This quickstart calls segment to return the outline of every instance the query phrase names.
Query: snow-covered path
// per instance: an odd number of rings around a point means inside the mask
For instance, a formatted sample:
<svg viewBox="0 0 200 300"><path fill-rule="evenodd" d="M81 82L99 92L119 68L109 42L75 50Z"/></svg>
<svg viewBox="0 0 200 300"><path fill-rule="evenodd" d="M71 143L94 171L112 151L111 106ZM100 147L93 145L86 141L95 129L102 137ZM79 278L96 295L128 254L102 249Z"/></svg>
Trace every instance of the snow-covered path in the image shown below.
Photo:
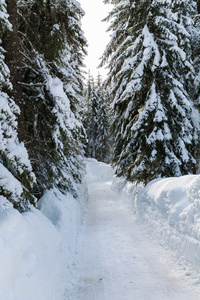
<svg viewBox="0 0 200 300"><path fill-rule="evenodd" d="M111 189L111 185L113 177L110 167L105 164L96 162L91 160L88 164L88 189L89 197L84 228L84 232L79 247L79 276L78 291L73 300L161 300L195 300L200 299L199 287L191 284L191 280L182 274L181 271L176 271L174 265L167 262L167 258L163 257L164 251L150 242L141 232L140 228L133 216L128 213L121 200L119 195Z"/></svg>

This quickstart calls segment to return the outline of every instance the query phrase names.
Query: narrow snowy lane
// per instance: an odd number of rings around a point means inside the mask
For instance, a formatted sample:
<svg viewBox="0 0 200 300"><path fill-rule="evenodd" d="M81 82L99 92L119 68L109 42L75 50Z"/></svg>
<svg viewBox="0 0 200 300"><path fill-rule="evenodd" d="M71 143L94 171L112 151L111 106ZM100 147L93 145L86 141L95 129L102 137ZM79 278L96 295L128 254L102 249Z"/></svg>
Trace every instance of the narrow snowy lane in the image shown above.
<svg viewBox="0 0 200 300"><path fill-rule="evenodd" d="M88 164L88 188L89 196L84 233L82 239L82 245L79 245L80 257L79 274L78 295L75 296L74 300L161 300L167 300L171 299L176 300L195 300L200 299L198 293L199 289L188 281L187 277L176 271L166 263L166 259L162 258L162 250L158 247L152 244L148 239L143 236L137 223L133 216L128 213L121 200L119 195L111 189L111 185L113 176L109 166L91 160Z"/></svg>

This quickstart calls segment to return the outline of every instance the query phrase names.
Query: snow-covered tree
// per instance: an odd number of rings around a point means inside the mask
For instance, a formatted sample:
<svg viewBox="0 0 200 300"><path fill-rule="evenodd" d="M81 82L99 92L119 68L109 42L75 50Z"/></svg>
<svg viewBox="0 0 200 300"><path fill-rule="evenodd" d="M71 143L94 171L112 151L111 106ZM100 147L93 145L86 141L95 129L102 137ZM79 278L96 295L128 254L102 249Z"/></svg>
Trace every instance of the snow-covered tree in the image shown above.
<svg viewBox="0 0 200 300"><path fill-rule="evenodd" d="M88 107L85 118L84 123L86 130L88 142L87 141L86 155L89 157L96 158L96 154L98 130L98 121L99 103L97 94L95 89L94 78L90 75L88 81L87 85L86 100Z"/></svg>
<svg viewBox="0 0 200 300"><path fill-rule="evenodd" d="M86 43L80 25L80 19L83 13L77 1L66 1L61 0L57 1L26 1L18 0L19 16L19 23L20 45L23 58L22 62L23 74L22 83L25 108L26 136L27 146L32 162L33 169L36 175L37 181L34 192L37 197L41 196L44 190L53 186L57 187L63 192L69 191L76 196L76 191L75 182L80 182L83 171L83 150L84 130L79 118L77 110L80 101L82 101L82 78L80 68L82 64L82 59L85 52L84 48Z"/></svg>
<svg viewBox="0 0 200 300"><path fill-rule="evenodd" d="M12 85L10 81L10 73L5 61L5 52L2 46L2 38L6 31L12 30L12 26L8 19L7 8L5 1L2 0L0 4L0 168L1 172L0 181L0 195L6 197L9 201L13 203L14 207L22 211L28 208L31 203L35 205L35 198L31 195L31 191L35 179L28 156L28 154L23 143L19 141L17 132L18 124L16 116L20 114L19 108L12 99L8 95L12 89ZM2 199L1 197L1 204L4 203Z"/></svg>
<svg viewBox="0 0 200 300"><path fill-rule="evenodd" d="M194 67L197 74L195 81L193 92L193 96L196 109L197 107L198 113L196 113L196 120L199 126L200 120L200 13L200 1L198 1L198 14L193 16L195 17L192 19L194 20L195 28L197 30L191 32L192 38L193 53L193 57ZM199 174L200 168L200 138L197 152L198 172Z"/></svg>
<svg viewBox="0 0 200 300"><path fill-rule="evenodd" d="M110 131L110 104L108 91L103 85L101 77L98 75L96 88L97 92L97 95L99 103L99 107L98 120L99 120L98 125L99 128L98 133L98 138L97 149L96 154L97 152L97 158L101 161L106 162L110 162L110 150L111 146Z"/></svg>
<svg viewBox="0 0 200 300"><path fill-rule="evenodd" d="M96 84L93 77L89 76L86 95L86 100L88 108L86 112L84 123L86 130L88 141L86 149L86 155L89 157L95 158L100 161L109 162L110 150L110 137L109 131L110 127L109 118L109 105L107 99L108 96L105 89L103 89L102 81L99 74Z"/></svg>
<svg viewBox="0 0 200 300"><path fill-rule="evenodd" d="M200 111L200 70L199 72L200 66L200 2L199 0L197 1L198 7L197 5L198 10L198 14L194 15L193 20L195 26L195 30L191 30L192 41L193 51L193 56L194 66L197 73L198 74L195 82L195 86L196 90L194 92L194 98L196 95L196 105L199 109Z"/></svg>
<svg viewBox="0 0 200 300"><path fill-rule="evenodd" d="M187 0L148 0L144 1L124 0L122 1L112 1L115 6L108 19L112 18L112 23L110 27L113 31L113 35L103 56L103 64L110 58L109 65L110 71L107 82L112 84L114 116L112 127L114 139L114 162L117 167L117 174L126 176L130 180L136 180L146 182L156 177L171 176L177 176L195 172L195 155L197 136L196 129L193 118L193 107L191 96L195 75L192 59L191 38L190 32L193 25L192 17L195 12L195 2Z"/></svg>

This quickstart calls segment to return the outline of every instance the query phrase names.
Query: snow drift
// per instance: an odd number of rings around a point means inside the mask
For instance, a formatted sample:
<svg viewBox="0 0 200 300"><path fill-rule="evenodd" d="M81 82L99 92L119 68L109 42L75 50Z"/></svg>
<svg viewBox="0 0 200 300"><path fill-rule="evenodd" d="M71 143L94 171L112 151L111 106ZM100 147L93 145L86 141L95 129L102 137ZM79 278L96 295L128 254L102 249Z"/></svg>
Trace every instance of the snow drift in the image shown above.
<svg viewBox="0 0 200 300"><path fill-rule="evenodd" d="M131 183L127 183L121 179L116 179L112 186L118 189L122 188L123 198L129 208L137 215L138 219L144 226L145 230L151 238L166 248L171 249L181 261L184 260L190 263L188 265L198 272L200 272L200 175L187 175L182 177L174 178L157 179L152 181L144 188Z"/></svg>
<svg viewBox="0 0 200 300"><path fill-rule="evenodd" d="M77 234L80 224L80 204L70 195L66 196L62 194L55 188L46 192L39 202L40 211L34 208L22 214L15 210L7 199L1 196L0 201L0 280L1 284L0 293L0 299L7 300L58 300L69 299L69 294L73 289L73 266L75 259L75 249Z"/></svg>

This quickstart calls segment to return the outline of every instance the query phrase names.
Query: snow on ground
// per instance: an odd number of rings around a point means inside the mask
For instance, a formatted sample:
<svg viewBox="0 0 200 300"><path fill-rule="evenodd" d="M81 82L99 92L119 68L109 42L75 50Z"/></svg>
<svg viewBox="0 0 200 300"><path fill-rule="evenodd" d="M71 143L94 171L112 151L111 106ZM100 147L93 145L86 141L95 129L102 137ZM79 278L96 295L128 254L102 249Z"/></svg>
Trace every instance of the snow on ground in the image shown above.
<svg viewBox="0 0 200 300"><path fill-rule="evenodd" d="M88 188L83 184L80 191L80 202L69 195L65 196L55 189L46 192L39 202L38 209L33 208L21 215L2 195L0 199L0 300L111 300L170 300L197 300L200 296L200 221L200 176L194 175L177 178L169 178L151 181L145 188L115 177L113 169L108 165L89 159L87 166L87 180ZM84 208L83 226L81 226L82 218L81 207Z"/></svg>
<svg viewBox="0 0 200 300"><path fill-rule="evenodd" d="M171 260L166 250L152 242L143 234L141 221L149 225L149 234L157 236L159 229L163 239L168 242L170 234L170 226L176 228L175 224L181 211L187 212L191 218L191 210L184 211L188 205L186 194L187 187L189 186L189 196L194 195L197 191L196 181L198 177L194 176L185 177L178 179L169 179L151 182L145 189L126 182L122 179L114 179L114 173L110 166L90 159L87 166L88 200L84 228L78 247L79 256L78 275L79 281L76 294L70 300L139 300L186 300L190 299L195 300L199 299L200 293L200 286L195 284L189 273L185 274L180 268L176 261ZM166 213L170 213L169 224L162 222L163 214L166 220ZM179 247L183 245L179 243L176 247L177 252ZM188 224L188 217L182 218ZM183 249L179 249L181 254Z"/></svg>
<svg viewBox="0 0 200 300"><path fill-rule="evenodd" d="M127 183L122 179L115 179L113 186L116 190L120 184L123 186L122 191L123 198L131 211L136 214L137 218L148 236L152 240L161 245L166 249L170 250L175 259L178 260L181 268L185 269L185 274L196 278L196 283L200 283L200 175L189 175L176 178L159 179L151 181L145 188L139 187L132 183Z"/></svg>
<svg viewBox="0 0 200 300"><path fill-rule="evenodd" d="M5 198L1 199L0 212L0 300L62 300L67 299L73 289L73 278L72 274L74 259L74 252L77 234L80 228L80 206L77 201L71 196L65 196L55 189L46 192L39 203L40 211L33 208L29 211L22 214L15 210Z"/></svg>

